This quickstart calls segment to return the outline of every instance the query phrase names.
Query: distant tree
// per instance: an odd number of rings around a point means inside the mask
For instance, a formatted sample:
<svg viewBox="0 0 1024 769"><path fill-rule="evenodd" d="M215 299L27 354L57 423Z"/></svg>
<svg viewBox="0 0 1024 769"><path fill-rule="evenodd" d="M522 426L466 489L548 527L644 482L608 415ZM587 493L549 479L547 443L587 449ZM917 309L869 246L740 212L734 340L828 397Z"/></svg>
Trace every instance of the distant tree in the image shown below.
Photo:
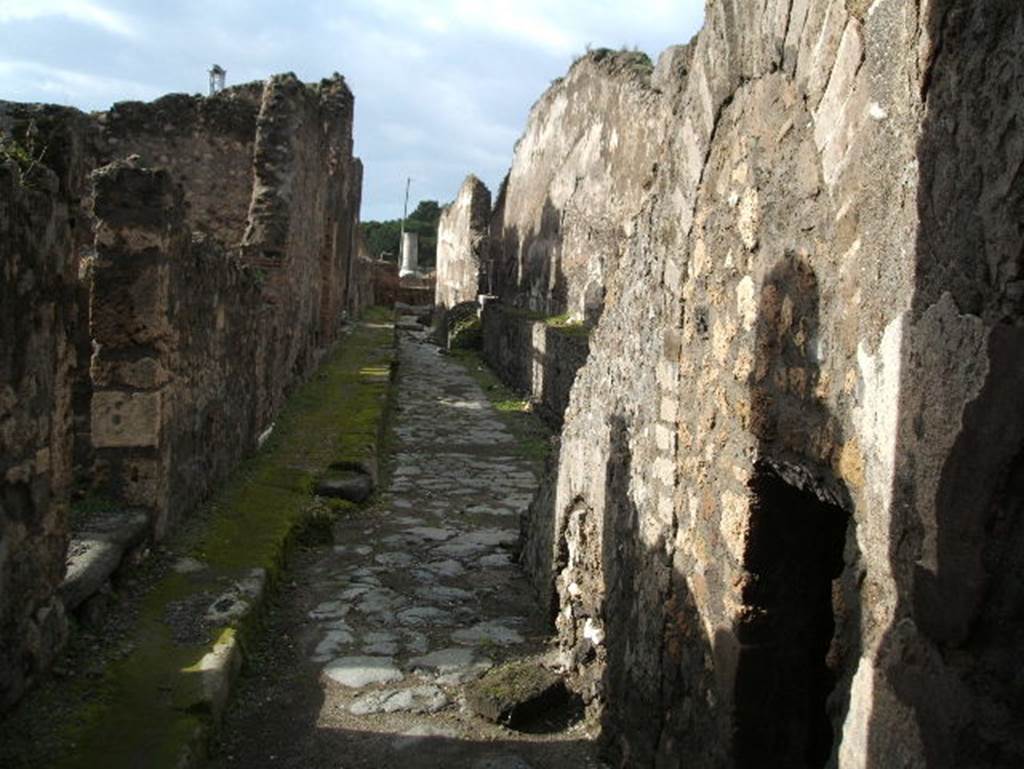
<svg viewBox="0 0 1024 769"><path fill-rule="evenodd" d="M441 213L441 208L439 204L436 200L424 200L419 202L418 206L409 217L419 222L430 223L436 226L439 221Z"/></svg>
<svg viewBox="0 0 1024 769"><path fill-rule="evenodd" d="M367 221L360 224L368 250L375 258L379 258L382 254L387 253L391 254L391 261L397 261L399 253L400 229L401 224L399 220L388 220L386 221Z"/></svg>
<svg viewBox="0 0 1024 769"><path fill-rule="evenodd" d="M437 230L441 208L436 200L422 200L406 221L406 230L415 233L419 236L419 263L422 269L432 269L436 264ZM383 253L392 253L391 261L399 259L400 247L401 219L391 220L362 222L361 226L368 249L373 256L378 257Z"/></svg>

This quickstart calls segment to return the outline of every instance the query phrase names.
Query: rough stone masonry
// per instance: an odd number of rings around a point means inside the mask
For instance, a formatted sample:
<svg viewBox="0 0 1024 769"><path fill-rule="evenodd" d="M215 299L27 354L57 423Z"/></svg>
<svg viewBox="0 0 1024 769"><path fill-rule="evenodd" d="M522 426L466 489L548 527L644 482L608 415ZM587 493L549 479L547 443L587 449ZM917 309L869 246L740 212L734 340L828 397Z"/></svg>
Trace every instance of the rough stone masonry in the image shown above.
<svg viewBox="0 0 1024 769"><path fill-rule="evenodd" d="M641 55L601 50L585 55L535 105L492 216L490 238L497 292L507 307L570 316L591 326L589 357L571 384L558 461L525 526L525 556L542 600L550 602L563 657L620 767L1016 767L1024 762L1024 688L1019 657L1024 644L1024 485L1022 212L1024 6L1014 0L823 0L709 1L705 27L691 43L665 51L654 67ZM486 326L519 322L507 312L484 313L484 337L503 333Z"/></svg>
<svg viewBox="0 0 1024 769"><path fill-rule="evenodd" d="M218 485L270 427L288 392L311 372L337 338L345 319L374 299L355 253L363 168L352 154L353 97L341 75L307 86L288 73L204 97L169 95L149 104L123 103L90 116L65 107L0 103L5 152L0 161L0 256L3 266L0 316L0 709L10 706L60 649L65 633L64 607L56 592L62 581L71 528L68 511L72 480L109 508L143 510L151 539L159 539ZM17 150L43 159L32 166Z"/></svg>

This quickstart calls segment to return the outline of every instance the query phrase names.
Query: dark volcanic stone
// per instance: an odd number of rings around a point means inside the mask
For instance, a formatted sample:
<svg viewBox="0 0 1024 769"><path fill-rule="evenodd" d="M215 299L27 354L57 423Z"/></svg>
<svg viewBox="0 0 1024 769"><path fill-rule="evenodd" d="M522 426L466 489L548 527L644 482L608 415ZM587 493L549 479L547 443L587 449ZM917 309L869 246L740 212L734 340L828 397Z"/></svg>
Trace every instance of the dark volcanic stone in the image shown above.
<svg viewBox="0 0 1024 769"><path fill-rule="evenodd" d="M495 669L465 687L466 702L472 712L488 720L515 728L526 724L566 701L568 693L563 680L557 675L538 664L530 662L514 662Z"/></svg>

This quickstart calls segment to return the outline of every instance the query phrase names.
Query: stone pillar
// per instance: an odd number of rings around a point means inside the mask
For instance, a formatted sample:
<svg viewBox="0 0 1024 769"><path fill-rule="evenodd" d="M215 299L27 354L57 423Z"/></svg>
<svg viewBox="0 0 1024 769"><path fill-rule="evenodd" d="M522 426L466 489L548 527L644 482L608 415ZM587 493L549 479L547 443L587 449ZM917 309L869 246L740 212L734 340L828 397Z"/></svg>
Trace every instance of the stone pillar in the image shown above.
<svg viewBox="0 0 1024 769"><path fill-rule="evenodd" d="M418 274L419 269L418 262L418 233L404 232L401 245L401 262L400 277L404 277Z"/></svg>
<svg viewBox="0 0 1024 769"><path fill-rule="evenodd" d="M118 162L95 172L96 256L91 294L91 331L96 347L90 366L94 389L90 427L99 473L107 482L111 496L124 504L149 509L155 534L160 537L166 525L170 452L164 429L172 408L170 358L177 345L171 318L171 260L188 249L189 236L181 194L166 171L153 171Z"/></svg>

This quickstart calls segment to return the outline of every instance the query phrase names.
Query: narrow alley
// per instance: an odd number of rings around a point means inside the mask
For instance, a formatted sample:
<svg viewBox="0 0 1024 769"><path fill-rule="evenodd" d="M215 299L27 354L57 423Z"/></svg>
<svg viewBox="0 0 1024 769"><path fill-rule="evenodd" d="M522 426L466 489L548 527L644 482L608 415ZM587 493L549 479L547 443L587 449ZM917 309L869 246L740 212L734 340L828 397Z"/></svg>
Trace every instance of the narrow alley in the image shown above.
<svg viewBox="0 0 1024 769"><path fill-rule="evenodd" d="M466 702L466 686L505 663L537 661L548 651L545 618L538 615L531 589L515 560L520 515L527 509L538 481L539 461L526 456L486 395L461 364L424 341L424 333L400 331L398 386L393 419L389 478L378 503L336 523L333 544L307 550L298 557L268 618L269 626L239 686L236 704L228 711L213 767L461 767L476 769L513 769L598 766L590 741L568 701L514 731L476 716Z"/></svg>

